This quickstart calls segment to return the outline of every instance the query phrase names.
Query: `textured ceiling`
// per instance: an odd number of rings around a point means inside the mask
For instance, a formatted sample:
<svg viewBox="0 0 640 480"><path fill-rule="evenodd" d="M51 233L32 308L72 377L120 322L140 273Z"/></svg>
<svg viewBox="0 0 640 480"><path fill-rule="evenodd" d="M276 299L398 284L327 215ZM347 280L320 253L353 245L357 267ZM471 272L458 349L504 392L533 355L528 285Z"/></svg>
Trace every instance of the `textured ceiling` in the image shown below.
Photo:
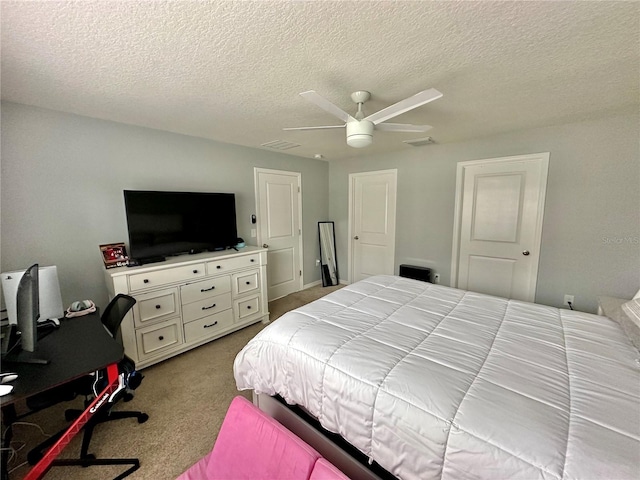
<svg viewBox="0 0 640 480"><path fill-rule="evenodd" d="M276 139L301 144L285 153L309 157L319 153L329 160L412 148L401 141L430 135L439 144L503 132L638 110L640 61L640 4L636 2L511 2L219 1L144 1L11 2L1 2L1 93L4 100L254 147ZM349 94L356 90L370 90L373 99L364 106L367 115L432 86L443 93L445 97L390 120L395 122L433 125L426 135L375 131L374 144L362 150L346 146L344 130L283 132L282 127L340 124L336 119L297 94L312 89L353 115L356 111Z"/></svg>

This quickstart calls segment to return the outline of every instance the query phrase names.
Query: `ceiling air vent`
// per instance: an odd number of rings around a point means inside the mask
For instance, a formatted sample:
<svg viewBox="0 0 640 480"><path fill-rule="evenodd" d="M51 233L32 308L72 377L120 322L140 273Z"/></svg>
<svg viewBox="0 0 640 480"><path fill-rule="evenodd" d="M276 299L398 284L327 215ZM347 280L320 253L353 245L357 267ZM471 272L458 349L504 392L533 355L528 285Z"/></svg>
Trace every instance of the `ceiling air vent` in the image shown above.
<svg viewBox="0 0 640 480"><path fill-rule="evenodd" d="M403 143L416 147L424 145L426 145L434 143L432 137L425 137L423 138L415 139L411 140L407 140L403 141Z"/></svg>
<svg viewBox="0 0 640 480"><path fill-rule="evenodd" d="M276 140L265 143L260 145L263 147L269 148L277 150L287 150L301 146L299 144L293 143L280 140Z"/></svg>

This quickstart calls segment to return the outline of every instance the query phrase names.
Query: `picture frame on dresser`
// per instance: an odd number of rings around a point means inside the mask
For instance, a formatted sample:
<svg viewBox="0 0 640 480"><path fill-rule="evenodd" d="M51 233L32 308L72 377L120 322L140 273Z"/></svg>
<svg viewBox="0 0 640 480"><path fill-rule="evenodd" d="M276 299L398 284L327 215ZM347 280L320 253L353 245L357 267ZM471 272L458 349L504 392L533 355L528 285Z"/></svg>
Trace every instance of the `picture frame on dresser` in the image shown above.
<svg viewBox="0 0 640 480"><path fill-rule="evenodd" d="M109 269L129 265L129 257L124 242L117 242L119 243L103 244L99 246L104 264L105 268Z"/></svg>

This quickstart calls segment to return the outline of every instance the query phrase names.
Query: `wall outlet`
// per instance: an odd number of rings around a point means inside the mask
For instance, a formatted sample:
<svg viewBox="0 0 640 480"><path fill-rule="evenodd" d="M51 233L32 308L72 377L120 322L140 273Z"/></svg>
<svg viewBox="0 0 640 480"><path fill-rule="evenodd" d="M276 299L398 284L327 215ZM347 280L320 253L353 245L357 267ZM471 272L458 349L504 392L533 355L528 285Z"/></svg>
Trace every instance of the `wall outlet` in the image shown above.
<svg viewBox="0 0 640 480"><path fill-rule="evenodd" d="M565 294L564 296L563 305L569 306L569 301L572 305L574 302L574 295L569 295Z"/></svg>
<svg viewBox="0 0 640 480"><path fill-rule="evenodd" d="M251 236L252 238L256 238L257 234L257 230L255 229L251 229Z"/></svg>
<svg viewBox="0 0 640 480"><path fill-rule="evenodd" d="M440 280L440 274L436 273L433 276L433 283L435 284L439 284Z"/></svg>
<svg viewBox="0 0 640 480"><path fill-rule="evenodd" d="M315 265L316 267L320 266L320 260L318 259L316 259L316 263Z"/></svg>

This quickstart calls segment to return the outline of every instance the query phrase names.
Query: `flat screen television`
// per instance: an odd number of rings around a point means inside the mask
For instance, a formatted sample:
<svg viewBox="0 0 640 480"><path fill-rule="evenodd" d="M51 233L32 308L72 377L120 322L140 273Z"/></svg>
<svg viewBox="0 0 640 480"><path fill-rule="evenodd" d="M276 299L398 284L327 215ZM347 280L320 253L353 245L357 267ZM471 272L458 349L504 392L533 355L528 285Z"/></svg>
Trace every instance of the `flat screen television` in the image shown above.
<svg viewBox="0 0 640 480"><path fill-rule="evenodd" d="M231 193L208 193L157 191L140 191L124 190L124 196L129 238L130 257L139 263L148 263L162 260L167 256L189 253L218 250L234 247L237 243L237 234L235 200L235 195Z"/></svg>

